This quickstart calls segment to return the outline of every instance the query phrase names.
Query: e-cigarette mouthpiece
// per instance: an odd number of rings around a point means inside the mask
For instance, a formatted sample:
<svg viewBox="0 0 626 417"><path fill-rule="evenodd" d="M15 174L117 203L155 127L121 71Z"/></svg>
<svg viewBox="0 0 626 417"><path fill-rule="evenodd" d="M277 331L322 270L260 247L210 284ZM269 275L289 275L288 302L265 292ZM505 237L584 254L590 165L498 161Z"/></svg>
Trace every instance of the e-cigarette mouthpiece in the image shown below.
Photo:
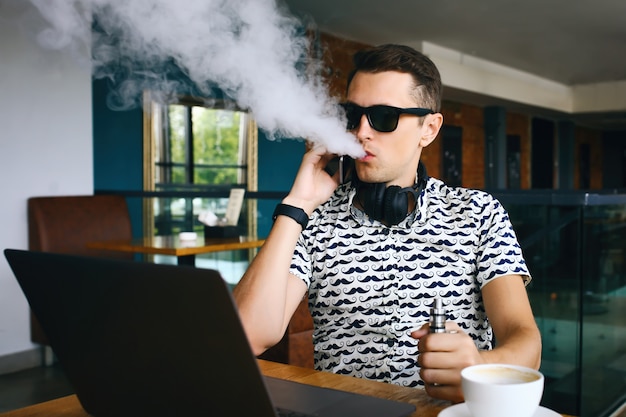
<svg viewBox="0 0 626 417"><path fill-rule="evenodd" d="M435 298L431 309L430 316L430 333L445 333L446 312L443 306L442 298Z"/></svg>

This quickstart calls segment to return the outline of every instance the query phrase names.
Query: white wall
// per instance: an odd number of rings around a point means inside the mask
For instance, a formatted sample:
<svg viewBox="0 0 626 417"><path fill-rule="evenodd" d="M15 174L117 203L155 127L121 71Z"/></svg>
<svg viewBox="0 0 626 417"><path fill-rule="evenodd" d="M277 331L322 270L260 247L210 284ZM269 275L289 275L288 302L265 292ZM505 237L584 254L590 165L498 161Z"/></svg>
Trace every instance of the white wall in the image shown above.
<svg viewBox="0 0 626 417"><path fill-rule="evenodd" d="M23 22L24 13L29 11L26 2L1 1L0 8L0 194L0 249L10 248L27 249L27 224L26 199L32 196L73 194L89 194L93 192L93 181L91 79L89 68L80 68L77 63L60 52L40 49L31 33L18 28ZM38 364L39 357L34 345L30 342L28 306L2 253L0 257L0 374Z"/></svg>
<svg viewBox="0 0 626 417"><path fill-rule="evenodd" d="M431 57L439 69L445 86L483 95L513 101L537 108L548 109L564 113L605 112L626 110L626 81L620 81L570 86L557 82L541 78L531 74L468 55L427 42L423 42L419 45L412 45Z"/></svg>

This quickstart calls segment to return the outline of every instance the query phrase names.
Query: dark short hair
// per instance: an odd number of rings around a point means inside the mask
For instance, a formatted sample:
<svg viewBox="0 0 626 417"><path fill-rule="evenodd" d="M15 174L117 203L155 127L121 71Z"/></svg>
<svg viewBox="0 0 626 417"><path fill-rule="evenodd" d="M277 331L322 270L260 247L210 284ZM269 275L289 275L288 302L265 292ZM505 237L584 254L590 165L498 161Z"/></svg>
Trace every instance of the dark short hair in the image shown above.
<svg viewBox="0 0 626 417"><path fill-rule="evenodd" d="M353 57L354 68L348 75L348 87L357 72L376 73L388 71L395 71L409 74L414 78L415 86L411 94L416 100L418 106L428 108L436 112L440 112L441 104L442 85L440 74L432 60L422 53L408 46L392 44L386 44L356 52Z"/></svg>

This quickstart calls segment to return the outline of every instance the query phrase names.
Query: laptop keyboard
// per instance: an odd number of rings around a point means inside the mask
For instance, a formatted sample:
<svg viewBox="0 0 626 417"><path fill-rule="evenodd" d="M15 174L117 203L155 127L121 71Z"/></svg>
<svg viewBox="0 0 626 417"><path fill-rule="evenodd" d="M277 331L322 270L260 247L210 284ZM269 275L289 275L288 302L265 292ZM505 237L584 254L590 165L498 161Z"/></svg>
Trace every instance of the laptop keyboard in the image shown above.
<svg viewBox="0 0 626 417"><path fill-rule="evenodd" d="M317 416L313 414L309 414L281 408L276 408L277 413L279 417L315 417Z"/></svg>

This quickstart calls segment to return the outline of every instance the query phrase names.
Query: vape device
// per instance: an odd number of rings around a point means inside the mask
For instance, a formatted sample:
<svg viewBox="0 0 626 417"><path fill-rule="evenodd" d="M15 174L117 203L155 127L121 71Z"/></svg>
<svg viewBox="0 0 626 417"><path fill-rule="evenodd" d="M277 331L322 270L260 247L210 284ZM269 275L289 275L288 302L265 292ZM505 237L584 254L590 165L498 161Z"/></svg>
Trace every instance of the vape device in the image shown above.
<svg viewBox="0 0 626 417"><path fill-rule="evenodd" d="M430 333L445 333L446 312L443 306L442 299L437 297L433 300L433 305L430 312Z"/></svg>
<svg viewBox="0 0 626 417"><path fill-rule="evenodd" d="M344 183L344 155L340 155L339 158L338 165L340 166L338 167L339 173L339 183L342 184Z"/></svg>
<svg viewBox="0 0 626 417"><path fill-rule="evenodd" d="M349 176L352 169L353 159L346 155L340 155L333 158L328 164L325 170L331 176L338 172L339 184L342 184L348 180L349 180Z"/></svg>

